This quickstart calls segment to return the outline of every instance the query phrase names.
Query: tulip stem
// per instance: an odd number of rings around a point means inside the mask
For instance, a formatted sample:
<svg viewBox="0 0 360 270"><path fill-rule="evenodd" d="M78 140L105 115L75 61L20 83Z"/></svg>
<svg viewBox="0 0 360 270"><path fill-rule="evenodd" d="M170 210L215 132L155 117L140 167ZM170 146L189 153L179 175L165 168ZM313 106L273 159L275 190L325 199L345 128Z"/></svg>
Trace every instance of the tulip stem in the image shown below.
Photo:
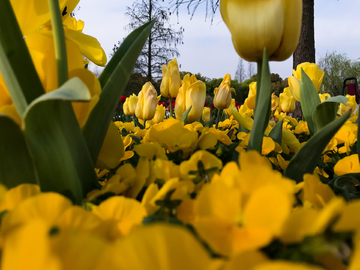
<svg viewBox="0 0 360 270"><path fill-rule="evenodd" d="M48 0L50 10L52 27L54 39L55 54L57 66L58 84L59 87L68 80L68 69L67 56L64 31L62 20L62 14L59 8L59 0Z"/></svg>
<svg viewBox="0 0 360 270"><path fill-rule="evenodd" d="M170 96L170 105L169 103L170 109L170 117L173 117L173 108L172 103L172 99Z"/></svg>
<svg viewBox="0 0 360 270"><path fill-rule="evenodd" d="M218 128L218 124L220 119L220 112L223 110L218 109L216 121L216 125L215 128L217 129Z"/></svg>
<svg viewBox="0 0 360 270"><path fill-rule="evenodd" d="M135 115L133 115L132 118L134 126L135 129L136 125Z"/></svg>

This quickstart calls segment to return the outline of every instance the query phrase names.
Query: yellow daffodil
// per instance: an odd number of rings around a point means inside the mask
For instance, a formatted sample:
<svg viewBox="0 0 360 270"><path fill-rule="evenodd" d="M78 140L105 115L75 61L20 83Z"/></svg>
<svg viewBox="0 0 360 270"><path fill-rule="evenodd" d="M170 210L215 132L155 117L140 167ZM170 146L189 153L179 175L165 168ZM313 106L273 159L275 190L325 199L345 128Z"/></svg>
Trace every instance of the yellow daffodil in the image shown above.
<svg viewBox="0 0 360 270"><path fill-rule="evenodd" d="M230 104L232 99L231 92L235 93L235 89L234 88L230 88L231 80L231 75L229 74L225 74L224 78L219 87L214 89L214 100L213 102L215 107L220 110L226 109L228 108Z"/></svg>
<svg viewBox="0 0 360 270"><path fill-rule="evenodd" d="M147 82L147 83L143 85L142 90L139 92L138 97L138 101L136 106L135 113L136 117L145 121L150 120L154 117L156 109L157 103L157 93L154 87L151 83L152 82Z"/></svg>
<svg viewBox="0 0 360 270"><path fill-rule="evenodd" d="M177 95L180 87L181 82L178 64L176 58L169 62L168 66L164 65L162 67L162 81L160 87L160 91L162 96L170 98L176 98Z"/></svg>
<svg viewBox="0 0 360 270"><path fill-rule="evenodd" d="M269 56L269 60L282 61L290 57L296 49L300 35L302 15L302 0L289 1L273 0L264 2L259 0L251 1L251 2L244 0L239 1L235 0L220 0L220 7L221 15L231 34L234 47L238 54L245 60L255 62L261 60L263 56L263 49L266 48Z"/></svg>
<svg viewBox="0 0 360 270"><path fill-rule="evenodd" d="M289 87L285 87L283 93L280 94L280 102L281 110L284 112L289 113L294 111L295 109L295 101L296 101L293 95L292 95Z"/></svg>
<svg viewBox="0 0 360 270"><path fill-rule="evenodd" d="M176 100L175 110L175 114L177 119L181 119L182 115L187 109L191 107L190 111L187 118L187 122L193 122L197 120L201 117L204 106L206 95L206 85L202 81L195 79L197 78L193 75L188 74L183 78L182 85L179 90Z"/></svg>

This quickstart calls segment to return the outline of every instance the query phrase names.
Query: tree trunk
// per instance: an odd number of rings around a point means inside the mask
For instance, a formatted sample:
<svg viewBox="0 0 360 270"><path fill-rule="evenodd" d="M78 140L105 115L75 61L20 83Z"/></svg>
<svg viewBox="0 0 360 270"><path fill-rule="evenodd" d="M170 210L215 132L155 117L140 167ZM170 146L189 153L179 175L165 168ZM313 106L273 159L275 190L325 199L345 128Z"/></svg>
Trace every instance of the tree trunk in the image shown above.
<svg viewBox="0 0 360 270"><path fill-rule="evenodd" d="M315 63L315 49L314 26L314 0L303 0L303 13L301 31L299 43L293 55L293 68L296 69L297 65L304 62L308 62Z"/></svg>
<svg viewBox="0 0 360 270"><path fill-rule="evenodd" d="M152 33L150 33L148 40L148 75L147 73L148 81L151 82L152 82L152 71L151 66L152 56L152 52L151 48L152 44ZM149 23L152 19L152 0L149 0Z"/></svg>

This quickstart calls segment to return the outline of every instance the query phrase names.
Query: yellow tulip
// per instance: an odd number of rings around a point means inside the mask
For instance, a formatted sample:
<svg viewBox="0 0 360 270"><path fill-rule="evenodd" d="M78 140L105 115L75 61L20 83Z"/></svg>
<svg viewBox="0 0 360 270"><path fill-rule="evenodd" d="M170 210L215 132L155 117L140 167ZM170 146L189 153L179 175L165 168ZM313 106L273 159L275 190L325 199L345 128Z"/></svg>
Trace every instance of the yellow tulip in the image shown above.
<svg viewBox="0 0 360 270"><path fill-rule="evenodd" d="M280 0L269 0L271 1L254 0L250 1L246 0L220 0L220 11L223 19L231 34L234 47L238 54L245 60L255 62L261 60L263 56L263 49L266 48L270 60L282 61L290 57L296 49L300 35L302 16L302 0L294 0L290 1Z"/></svg>
<svg viewBox="0 0 360 270"><path fill-rule="evenodd" d="M136 106L138 102L138 96L137 96L134 94L130 95L132 96L127 97L123 105L123 110L125 115L130 116L134 115L135 114Z"/></svg>
<svg viewBox="0 0 360 270"><path fill-rule="evenodd" d="M230 105L232 98L231 93L232 92L236 93L234 88L230 88L231 80L231 75L229 74L225 74L224 78L219 87L220 88L215 88L214 93L214 100L213 102L215 107L219 110L227 109Z"/></svg>
<svg viewBox="0 0 360 270"><path fill-rule="evenodd" d="M319 97L321 101L322 102L331 97L331 95L327 93L322 94L320 93L319 92Z"/></svg>
<svg viewBox="0 0 360 270"><path fill-rule="evenodd" d="M147 82L142 88L138 95L138 102L136 106L135 115L140 119L145 120L143 121L149 120L153 118L155 114L157 103L157 93L154 87L151 83L152 82Z"/></svg>
<svg viewBox="0 0 360 270"><path fill-rule="evenodd" d="M211 111L209 107L204 107L202 114L202 118L205 124L209 122L211 117Z"/></svg>
<svg viewBox="0 0 360 270"><path fill-rule="evenodd" d="M159 123L163 121L164 121L165 113L166 110L164 106L162 105L157 105L154 117L153 119L154 123Z"/></svg>
<svg viewBox="0 0 360 270"><path fill-rule="evenodd" d="M180 120L182 115L191 105L192 107L187 118L187 122L191 123L197 120L201 117L203 109L206 96L206 85L201 81L196 79L195 75L186 74L182 82L182 86L180 87L178 95L176 99L175 112L176 118Z"/></svg>
<svg viewBox="0 0 360 270"><path fill-rule="evenodd" d="M334 167L334 170L335 174L339 176L342 175L350 173L359 173L360 171L360 165L359 161L358 154L355 154L345 157L337 162Z"/></svg>
<svg viewBox="0 0 360 270"><path fill-rule="evenodd" d="M248 96L245 101L244 104L250 109L254 109L256 104L256 100L257 86L257 82L252 82L249 86L249 91Z"/></svg>
<svg viewBox="0 0 360 270"><path fill-rule="evenodd" d="M324 71L320 70L318 65L314 63L304 62L306 63L302 63L297 66L296 70L297 71L293 70L293 76L290 76L288 79L290 89L295 99L300 102L300 89L301 73L301 69L305 70L304 71L309 77L312 81L317 91L319 91L324 75Z"/></svg>
<svg viewBox="0 0 360 270"><path fill-rule="evenodd" d="M286 87L283 92L283 93L280 94L280 102L281 110L284 112L289 113L294 111L295 109L295 99L293 95L292 95L289 87Z"/></svg>
<svg viewBox="0 0 360 270"><path fill-rule="evenodd" d="M162 82L160 88L161 95L167 97L172 98L176 98L177 95L180 87L181 82L178 64L176 58L169 62L168 66L164 65L162 67L162 74L163 72Z"/></svg>
<svg viewBox="0 0 360 270"><path fill-rule="evenodd" d="M275 96L275 93L272 93L271 99L272 97L271 104L271 111L275 111L279 105L279 98L276 94Z"/></svg>

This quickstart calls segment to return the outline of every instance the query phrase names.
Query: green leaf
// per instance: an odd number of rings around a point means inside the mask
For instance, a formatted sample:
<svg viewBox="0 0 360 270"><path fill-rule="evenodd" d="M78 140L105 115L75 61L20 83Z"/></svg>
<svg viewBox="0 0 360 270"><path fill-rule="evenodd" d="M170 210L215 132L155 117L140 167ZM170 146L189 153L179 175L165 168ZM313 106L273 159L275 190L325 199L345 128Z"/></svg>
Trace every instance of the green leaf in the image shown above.
<svg viewBox="0 0 360 270"><path fill-rule="evenodd" d="M313 114L316 108L321 102L317 91L313 83L306 73L301 68L300 96L301 106L303 113L303 117L306 122L307 122L309 130L311 135L315 135L315 127L313 123Z"/></svg>
<svg viewBox="0 0 360 270"><path fill-rule="evenodd" d="M262 64L261 73L258 79L258 84L260 81L260 86L257 92L255 112L254 119L254 123L251 132L248 146L247 150L255 150L261 153L263 136L266 128L269 122L270 117L271 113L271 79L270 75L267 52L265 48L264 50ZM258 67L260 64L258 62Z"/></svg>
<svg viewBox="0 0 360 270"><path fill-rule="evenodd" d="M312 117L314 128L315 133L322 128L336 119L337 112L339 105L339 103L335 102L323 102L318 105L315 110Z"/></svg>
<svg viewBox="0 0 360 270"><path fill-rule="evenodd" d="M337 96L331 97L323 101L323 103L326 102L334 102L341 103L345 105L347 105L348 99L348 98L344 96L339 95Z"/></svg>
<svg viewBox="0 0 360 270"><path fill-rule="evenodd" d="M95 164L98 156L115 109L126 86L135 65L137 59L150 33L155 21L153 21L133 31L123 42L105 69L100 77L100 81L103 87L100 99L91 112L89 117L83 129L83 134L93 162Z"/></svg>
<svg viewBox="0 0 360 270"><path fill-rule="evenodd" d="M185 122L192 107L191 105L187 110L184 110L186 111L182 114L181 118L181 121L185 123Z"/></svg>
<svg viewBox="0 0 360 270"><path fill-rule="evenodd" d="M316 132L331 122L336 119L337 111L338 111L339 103L342 103L346 105L347 103L348 98L347 98L343 96L336 96L330 98L319 104L317 106L313 114L312 119L314 124L315 132Z"/></svg>
<svg viewBox="0 0 360 270"><path fill-rule="evenodd" d="M97 187L97 178L94 170L94 166L71 105L69 100L80 101L90 100L91 97L87 88L78 78L72 78L59 89L42 96L30 104L24 116L25 132L26 139L35 162L41 188L42 191L54 191L67 196L75 202L79 204L86 194Z"/></svg>
<svg viewBox="0 0 360 270"><path fill-rule="evenodd" d="M27 146L24 135L20 127L10 118L0 113L0 130L1 128L0 137L0 182L10 189L24 183L39 184L34 164Z"/></svg>
<svg viewBox="0 0 360 270"><path fill-rule="evenodd" d="M282 139L282 133L283 119L281 119L272 129L269 134L269 138L270 137L276 142L281 145Z"/></svg>
<svg viewBox="0 0 360 270"><path fill-rule="evenodd" d="M332 122L317 132L314 136L309 139L306 143L295 155L290 161L288 166L285 171L284 176L293 179L298 183L303 181L303 175L307 173L311 173L312 174L323 151L323 150L331 139L350 116L350 112L348 112Z"/></svg>
<svg viewBox="0 0 360 270"><path fill-rule="evenodd" d="M39 96L45 93L43 87L36 71L14 13L11 4L9 0L0 1L0 71L17 110L20 115L25 111L26 106Z"/></svg>

